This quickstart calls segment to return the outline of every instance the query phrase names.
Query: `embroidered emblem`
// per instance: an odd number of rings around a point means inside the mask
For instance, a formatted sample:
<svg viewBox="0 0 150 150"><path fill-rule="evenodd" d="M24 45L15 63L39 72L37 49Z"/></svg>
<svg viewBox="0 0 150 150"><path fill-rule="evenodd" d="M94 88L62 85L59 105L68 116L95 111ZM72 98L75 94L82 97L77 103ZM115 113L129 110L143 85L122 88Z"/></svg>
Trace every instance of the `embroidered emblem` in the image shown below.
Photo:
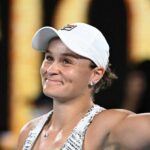
<svg viewBox="0 0 150 150"><path fill-rule="evenodd" d="M69 24L65 26L60 30L63 30L70 31L76 27L78 26L76 25L71 25Z"/></svg>

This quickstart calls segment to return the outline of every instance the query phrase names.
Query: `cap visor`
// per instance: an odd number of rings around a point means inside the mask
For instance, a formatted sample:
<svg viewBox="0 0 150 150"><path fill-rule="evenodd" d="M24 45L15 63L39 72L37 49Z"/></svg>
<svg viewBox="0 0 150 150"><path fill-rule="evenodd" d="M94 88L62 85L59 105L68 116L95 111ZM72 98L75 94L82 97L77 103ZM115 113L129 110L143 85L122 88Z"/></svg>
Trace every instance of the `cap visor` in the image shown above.
<svg viewBox="0 0 150 150"><path fill-rule="evenodd" d="M53 38L55 37L59 37L58 36L57 30L51 27L44 27L40 29L34 34L34 35L32 39L32 48L36 49L42 52L43 50L43 52L47 49L49 41Z"/></svg>

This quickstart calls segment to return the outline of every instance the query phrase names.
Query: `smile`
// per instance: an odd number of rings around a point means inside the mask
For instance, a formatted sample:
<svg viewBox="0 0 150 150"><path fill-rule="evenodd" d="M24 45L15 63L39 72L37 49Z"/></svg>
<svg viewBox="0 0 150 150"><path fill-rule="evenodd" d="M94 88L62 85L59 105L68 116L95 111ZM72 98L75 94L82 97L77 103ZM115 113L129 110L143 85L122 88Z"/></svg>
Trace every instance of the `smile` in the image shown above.
<svg viewBox="0 0 150 150"><path fill-rule="evenodd" d="M62 81L58 80L48 79L46 79L46 83L51 84L58 84L56 85L60 84L58 85L62 84Z"/></svg>

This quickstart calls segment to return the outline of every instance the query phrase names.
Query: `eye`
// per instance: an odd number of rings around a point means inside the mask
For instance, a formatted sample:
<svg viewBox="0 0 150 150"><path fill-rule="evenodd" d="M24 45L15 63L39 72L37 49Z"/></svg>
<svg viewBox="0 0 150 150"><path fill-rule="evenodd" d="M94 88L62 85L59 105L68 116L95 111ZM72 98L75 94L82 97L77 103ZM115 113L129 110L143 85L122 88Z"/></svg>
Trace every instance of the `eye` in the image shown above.
<svg viewBox="0 0 150 150"><path fill-rule="evenodd" d="M52 56L48 55L45 55L45 59L48 61L53 61L54 60Z"/></svg>
<svg viewBox="0 0 150 150"><path fill-rule="evenodd" d="M63 64L72 64L72 61L68 58L64 58L63 60Z"/></svg>

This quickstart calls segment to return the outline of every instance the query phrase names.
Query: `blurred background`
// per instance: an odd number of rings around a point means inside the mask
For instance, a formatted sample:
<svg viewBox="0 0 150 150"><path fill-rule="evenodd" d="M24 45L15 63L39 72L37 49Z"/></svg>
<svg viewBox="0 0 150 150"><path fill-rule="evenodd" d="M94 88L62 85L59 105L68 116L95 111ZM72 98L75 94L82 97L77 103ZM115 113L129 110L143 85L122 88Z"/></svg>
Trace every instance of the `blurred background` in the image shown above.
<svg viewBox="0 0 150 150"><path fill-rule="evenodd" d="M0 150L14 150L16 146L18 137L20 130L25 123L33 118L45 113L52 109L52 101L42 94L40 76L39 71L43 56L31 48L31 43L32 37L36 30L43 26L51 26L58 28L73 22L86 22L100 29L105 36L110 46L110 61L113 71L118 75L119 79L115 81L111 87L101 92L95 96L96 103L107 108L124 108L139 113L150 112L150 63L150 0L70 0L1 0L0 3Z"/></svg>

